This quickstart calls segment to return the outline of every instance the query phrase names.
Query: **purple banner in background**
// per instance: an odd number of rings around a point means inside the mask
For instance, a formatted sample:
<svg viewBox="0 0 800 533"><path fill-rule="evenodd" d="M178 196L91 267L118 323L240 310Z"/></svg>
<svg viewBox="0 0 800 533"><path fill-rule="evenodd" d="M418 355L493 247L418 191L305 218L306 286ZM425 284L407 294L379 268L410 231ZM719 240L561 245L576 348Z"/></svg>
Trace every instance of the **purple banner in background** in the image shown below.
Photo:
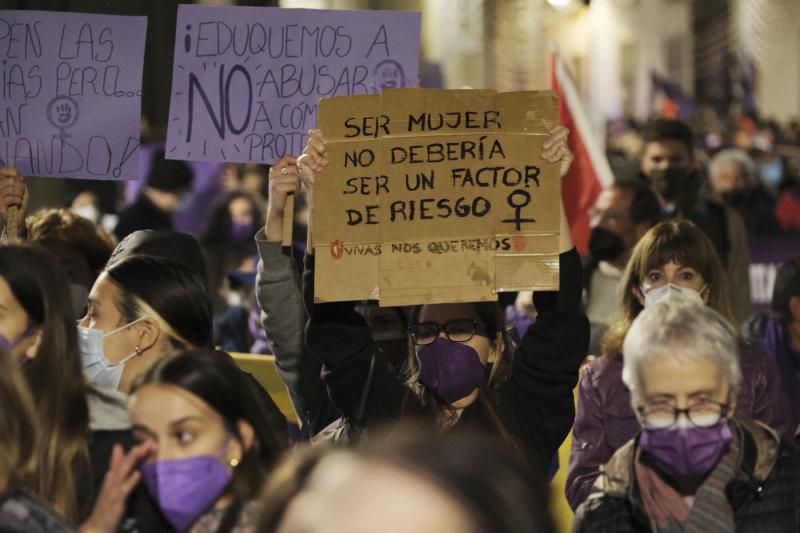
<svg viewBox="0 0 800 533"><path fill-rule="evenodd" d="M38 11L0 11L0 71L2 75L2 98L0 102L0 158L19 169L22 175L100 179L137 179L139 162L141 85L147 18Z"/></svg>
<svg viewBox="0 0 800 533"><path fill-rule="evenodd" d="M414 87L417 83L420 40L420 13L398 11L353 11L180 5L178 9L171 101L166 156L174 159L272 163L285 154L299 155L305 145L308 130L317 126L317 102L323 97L377 93L384 88Z"/></svg>
<svg viewBox="0 0 800 533"><path fill-rule="evenodd" d="M769 309L777 271L778 267L787 260L800 254L800 236L790 236L762 237L751 239L749 244L751 260L750 271L751 295L754 311L764 311Z"/></svg>

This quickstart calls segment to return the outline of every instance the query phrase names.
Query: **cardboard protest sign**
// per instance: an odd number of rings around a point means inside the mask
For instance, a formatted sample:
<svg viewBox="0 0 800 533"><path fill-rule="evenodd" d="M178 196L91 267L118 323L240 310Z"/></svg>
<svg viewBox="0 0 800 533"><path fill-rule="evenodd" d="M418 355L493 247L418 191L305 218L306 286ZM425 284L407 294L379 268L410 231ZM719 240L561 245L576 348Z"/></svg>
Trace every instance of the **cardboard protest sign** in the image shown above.
<svg viewBox="0 0 800 533"><path fill-rule="evenodd" d="M166 152L168 158L183 159L272 163L286 154L298 155L305 146L308 130L317 126L317 102L322 97L376 93L386 87L411 87L416 85L420 42L420 13L393 11L356 11L179 5L171 100Z"/></svg>
<svg viewBox="0 0 800 533"><path fill-rule="evenodd" d="M320 101L320 126L326 138L329 164L316 179L312 231L316 258L315 299L320 302L378 298L384 306L495 300L499 291L558 289L558 247L560 204L559 165L549 164L538 158L549 128L558 123L558 99L554 92L497 93L493 91L400 89L384 91L382 95L333 98Z"/></svg>
<svg viewBox="0 0 800 533"><path fill-rule="evenodd" d="M2 103L0 109L0 157L24 175L102 179L135 179L138 175L141 111L141 85L147 18L38 11L0 11L0 71L2 75Z"/></svg>

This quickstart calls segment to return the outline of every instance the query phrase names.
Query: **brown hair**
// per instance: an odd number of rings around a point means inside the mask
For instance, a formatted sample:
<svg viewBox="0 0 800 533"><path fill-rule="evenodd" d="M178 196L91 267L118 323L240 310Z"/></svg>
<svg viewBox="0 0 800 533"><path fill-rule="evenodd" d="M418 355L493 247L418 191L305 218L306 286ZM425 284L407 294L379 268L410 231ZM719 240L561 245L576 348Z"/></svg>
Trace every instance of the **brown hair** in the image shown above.
<svg viewBox="0 0 800 533"><path fill-rule="evenodd" d="M46 246L50 243L60 243L66 246L85 257L94 281L107 262L114 248L114 243L110 236L98 226L86 219L67 209L47 209L41 210L28 217L26 223L31 240Z"/></svg>
<svg viewBox="0 0 800 533"><path fill-rule="evenodd" d="M502 348L499 352L495 363L491 367L488 381L476 401L476 406L481 410L482 414L506 442L518 450L519 446L498 413L497 396L501 387L511 375L515 346L510 336L504 314L497 302L475 302L468 305L473 305L479 324L484 328L491 343L495 347L502 342ZM414 344L409 334L408 343L409 348L406 369L406 384L413 394L417 396L424 406L440 421L445 411L445 406L432 395L419 381L419 365ZM418 323L422 306L418 306L412 309L410 324Z"/></svg>
<svg viewBox="0 0 800 533"><path fill-rule="evenodd" d="M39 327L41 334L41 340L34 358L27 361L23 372L34 400L36 418L41 428L42 442L35 450L39 458L34 492L70 521L77 522L88 509L80 509L86 494L78 494L77 487L81 475L85 475L90 469L88 449L89 415L86 393L87 389L83 375L77 334L66 275L52 255L38 246L9 244L0 246L0 275L8 284L12 293L26 313L29 327Z"/></svg>
<svg viewBox="0 0 800 533"><path fill-rule="evenodd" d="M259 500L263 508L257 531L275 531L281 524L291 503L305 490L318 470L342 457L349 457L367 467L371 465L386 465L418 477L456 500L464 513L470 517L473 527L469 530L481 533L532 533L554 530L548 507L549 496L546 483L539 473L533 469L493 436L458 428L442 433L429 431L423 426L411 425L406 422L389 430L382 429L356 450L330 447L308 447L290 455L273 472Z"/></svg>
<svg viewBox="0 0 800 533"><path fill-rule="evenodd" d="M0 494L11 488L22 487L35 490L34 478L37 471L37 452L39 448L37 419L28 389L20 373L10 355L0 350L0 413Z"/></svg>
<svg viewBox="0 0 800 533"><path fill-rule="evenodd" d="M728 295L726 275L714 246L702 230L689 221L683 220L669 220L660 223L649 230L634 248L620 282L621 305L603 340L603 354L612 357L621 356L624 339L633 321L643 309L635 293L639 288L647 273L672 261L684 266L693 268L702 275L709 292L708 305L732 323L734 322Z"/></svg>

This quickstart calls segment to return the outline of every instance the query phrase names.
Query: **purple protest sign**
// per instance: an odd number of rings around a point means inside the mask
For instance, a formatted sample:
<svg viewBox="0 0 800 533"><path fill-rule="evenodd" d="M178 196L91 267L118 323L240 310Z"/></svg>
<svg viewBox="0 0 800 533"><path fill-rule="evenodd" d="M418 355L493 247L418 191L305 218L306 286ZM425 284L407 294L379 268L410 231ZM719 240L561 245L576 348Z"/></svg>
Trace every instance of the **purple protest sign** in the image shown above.
<svg viewBox="0 0 800 533"><path fill-rule="evenodd" d="M750 276L751 295L754 311L765 311L769 308L777 272L780 265L793 257L800 255L800 235L783 235L777 236L750 238L749 243L749 249L751 261L749 272Z"/></svg>
<svg viewBox="0 0 800 533"><path fill-rule="evenodd" d="M305 145L308 130L316 126L318 100L323 97L377 93L384 88L413 87L417 81L420 35L420 13L393 11L357 11L180 5L178 10L171 103L166 156L176 159L272 163L285 154L299 154Z"/></svg>
<svg viewBox="0 0 800 533"><path fill-rule="evenodd" d="M0 158L19 169L23 175L101 179L134 179L138 177L141 85L147 18L40 11L0 11L0 60L2 72L2 102L0 106Z"/></svg>

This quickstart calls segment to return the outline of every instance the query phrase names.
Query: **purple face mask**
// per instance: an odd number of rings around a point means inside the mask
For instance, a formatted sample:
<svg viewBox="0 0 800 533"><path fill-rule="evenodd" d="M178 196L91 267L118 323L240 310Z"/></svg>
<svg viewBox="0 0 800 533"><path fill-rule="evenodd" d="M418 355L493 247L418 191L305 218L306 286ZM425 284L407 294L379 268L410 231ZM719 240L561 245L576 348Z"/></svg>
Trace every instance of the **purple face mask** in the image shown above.
<svg viewBox="0 0 800 533"><path fill-rule="evenodd" d="M4 335L0 334L0 348L3 352L8 353L10 352L13 346L12 344Z"/></svg>
<svg viewBox="0 0 800 533"><path fill-rule="evenodd" d="M37 327L36 326L32 326L26 330L17 340L13 341L9 340L5 335L0 334L0 350L1 350L8 354L21 342L30 336L36 331Z"/></svg>
<svg viewBox="0 0 800 533"><path fill-rule="evenodd" d="M247 242L253 239L255 233L253 224L249 223L241 223L234 220L231 223L231 238L238 242Z"/></svg>
<svg viewBox="0 0 800 533"><path fill-rule="evenodd" d="M477 351L464 343L455 342L440 337L434 342L419 349L417 353L417 357L419 364L419 381L428 389L440 399L449 404L468 396L472 391L483 383L486 377L486 367L481 363Z"/></svg>
<svg viewBox="0 0 800 533"><path fill-rule="evenodd" d="M658 468L666 474L676 478L686 478L706 475L714 468L727 450L732 437L728 423L724 420L713 426L709 427L682 427L658 429L644 429L640 441L641 450L654 460Z"/></svg>
<svg viewBox="0 0 800 533"><path fill-rule="evenodd" d="M151 495L156 501L163 514L173 527L180 532L184 532L207 510L215 503L230 482L232 475L228 468L215 456L197 456L183 459L164 460L142 465L142 472L145 483Z"/></svg>

